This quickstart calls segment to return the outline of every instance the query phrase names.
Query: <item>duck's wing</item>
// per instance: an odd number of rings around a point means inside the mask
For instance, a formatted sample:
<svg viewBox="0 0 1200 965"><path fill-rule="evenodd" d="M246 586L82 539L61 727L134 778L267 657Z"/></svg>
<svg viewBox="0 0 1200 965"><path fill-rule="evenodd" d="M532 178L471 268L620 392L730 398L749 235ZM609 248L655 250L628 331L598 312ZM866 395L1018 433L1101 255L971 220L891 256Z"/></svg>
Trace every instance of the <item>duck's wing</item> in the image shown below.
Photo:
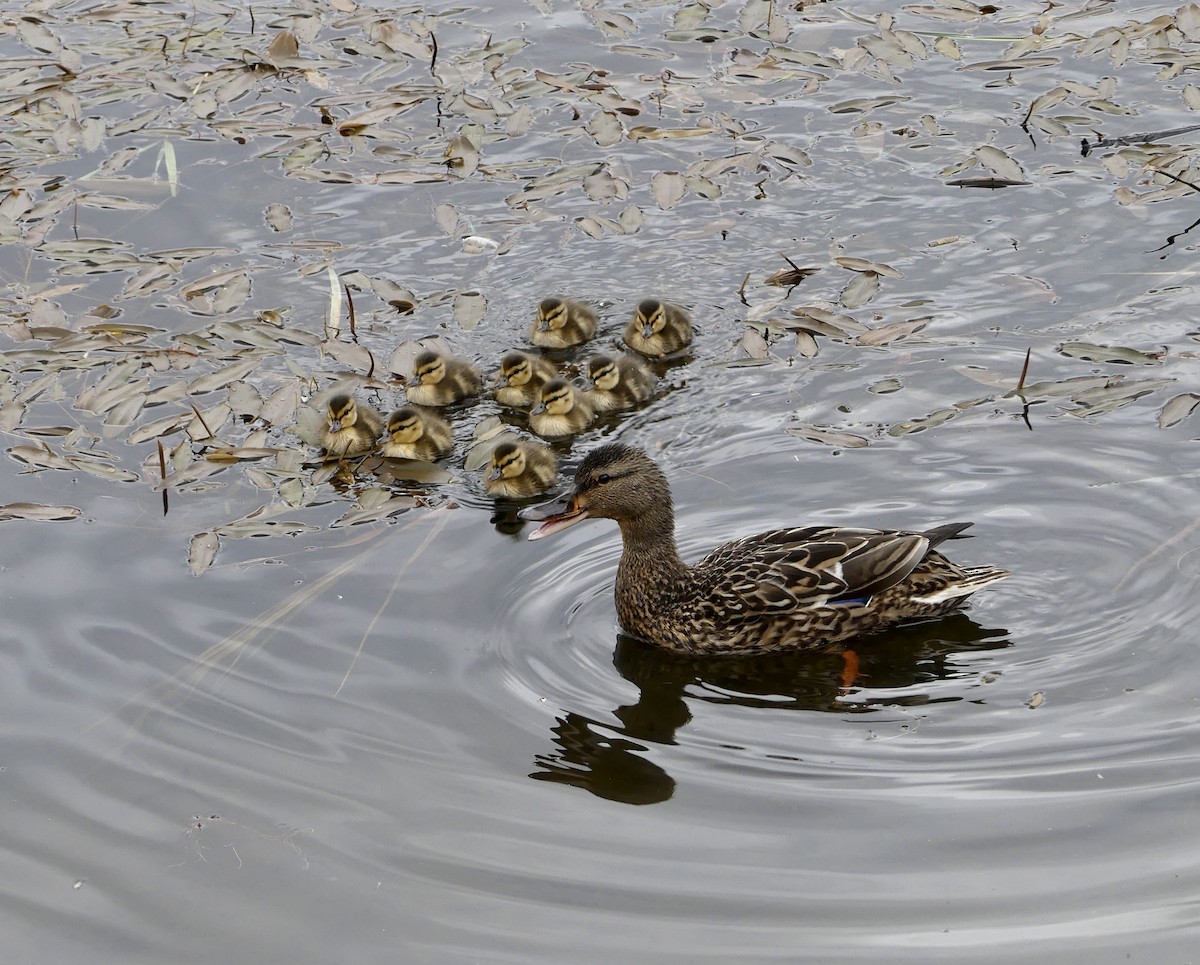
<svg viewBox="0 0 1200 965"><path fill-rule="evenodd" d="M825 605L862 602L905 579L929 552L931 541L926 534L836 527L808 527L770 531L720 546L695 568L710 597L723 597L737 609L753 612L785 611Z"/></svg>

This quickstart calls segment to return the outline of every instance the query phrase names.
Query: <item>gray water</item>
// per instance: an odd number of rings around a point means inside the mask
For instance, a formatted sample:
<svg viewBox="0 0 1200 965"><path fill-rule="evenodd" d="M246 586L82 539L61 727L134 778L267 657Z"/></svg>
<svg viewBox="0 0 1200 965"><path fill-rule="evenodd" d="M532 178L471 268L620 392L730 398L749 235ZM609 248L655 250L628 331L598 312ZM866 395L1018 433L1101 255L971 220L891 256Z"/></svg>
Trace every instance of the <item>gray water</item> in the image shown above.
<svg viewBox="0 0 1200 965"><path fill-rule="evenodd" d="M367 50L382 21L418 33L412 8L254 12L169 5L132 10L140 35L172 37L167 60L127 61L139 42L83 4L36 15L80 58L78 115L117 121L160 107L155 124L84 147L12 134L9 181L41 200L79 190L45 237L3 247L5 404L33 388L4 446L47 445L137 474L136 482L9 461L1 501L74 505L71 522L7 521L3 557L3 919L7 961L824 962L1194 962L1200 926L1197 732L1200 656L1191 616L1200 561L1194 504L1194 421L1157 428L1164 403L1196 385L1194 245L1185 231L1199 211L1187 189L1156 204L1121 205L1117 189L1155 190L1141 166L1151 156L1185 178L1194 136L1079 156L1080 138L1186 126L1185 75L1165 76L1160 46L1195 52L1181 33L1135 38L1128 60L1052 43L1046 67L970 70L1029 32L1043 6L1029 3L962 25L897 10L898 27L955 36L962 62L936 54L881 74L819 65L765 81L742 70L770 50L751 5L714 8L699 39L669 39L696 7L615 7L629 36L600 30L579 7L428 8L441 67ZM561 447L565 485L581 454L612 437L651 449L673 483L683 553L693 559L721 540L799 521L906 527L974 519L953 558L1012 570L960 615L856 642L857 673L841 651L712 662L664 655L619 635L611 593L620 539L602 520L532 544L462 465L476 422L499 410L487 399L457 411L449 483L390 485L421 503L378 524L332 526L376 480L310 482L298 506L276 491L283 455L170 489L164 517L155 444L130 435L188 404L175 398L113 426L77 405L79 394L131 357L151 391L219 369L247 347L211 328L281 308L287 329L313 337L263 353L248 380L265 395L309 372L320 385L355 366L318 350L329 299L326 265L411 288L420 303L410 316L355 288L357 340L379 364L368 397L387 410L403 397L385 365L397 343L433 332L490 371L504 350L522 344L538 298L564 291L598 303L607 343L645 293L687 304L701 332L690 356L666 367L655 400ZM923 330L881 347L819 336L816 358L798 355L793 333L772 336L766 365L743 365L745 327L818 302L871 327L929 317ZM787 47L842 62L885 5L829 3L785 10ZM205 120L197 92L286 25L300 32L309 74L285 66ZM526 134L489 119L478 172L444 180L443 149L464 122L460 91L531 112ZM623 128L725 126L715 134L598 144L581 129L595 111L590 66L644 113L618 116ZM21 330L41 297L78 333L103 302L149 334L76 355L53 333ZM628 200L592 201L579 186L524 207L513 196L562 165L603 163L630 185ZM742 152L760 155L712 178L722 195L658 207L651 176ZM1125 116L1071 98L1045 113L1068 118L1069 135L1020 130L1031 101L1060 84L1095 85L1107 76ZM189 541L261 506L297 535L222 540L214 566L191 576ZM992 190L947 186L953 168L987 143L1018 160L1030 184ZM1047 43L1175 12L1155 4L1093 9L1056 7ZM390 86L418 103L366 135L338 136L316 109L353 118ZM207 315L182 286L243 268L253 287L229 312ZM847 311L835 303L854 273L830 263L839 254L893 266L870 303ZM62 255L74 236L124 242L139 264L108 272ZM13 133L30 131L72 105L26 91L3 100ZM8 74L61 75L27 30L3 40ZM631 203L644 215L639 232L591 238L575 219L616 216ZM487 297L485 320L467 332L454 322L453 293L470 289ZM1073 342L1164 354L1141 365L1084 358ZM175 263L166 288L121 296L135 270ZM861 437L862 448L820 445L785 431L811 426ZM761 282L787 264L822 268L791 292ZM280 159L310 136L330 153L296 169ZM770 161L764 141L808 152L811 167ZM116 179L96 169L125 146L142 151ZM830 111L849 99L907 97L863 114ZM293 227L276 233L262 215L272 201L292 209ZM528 85L532 70L563 74L585 65L566 87ZM505 252L464 253L465 234L511 243ZM293 453L299 441L270 425L266 444ZM1006 393L1031 353L1025 400ZM255 427L230 421L219 433L235 446ZM368 183L395 171L418 172L422 183ZM96 194L131 199L142 207L95 207ZM461 223L447 233L436 205L453 204ZM171 143L179 182L173 195L162 144ZM190 397L200 409L224 400L221 390ZM197 356L153 367L181 345Z"/></svg>

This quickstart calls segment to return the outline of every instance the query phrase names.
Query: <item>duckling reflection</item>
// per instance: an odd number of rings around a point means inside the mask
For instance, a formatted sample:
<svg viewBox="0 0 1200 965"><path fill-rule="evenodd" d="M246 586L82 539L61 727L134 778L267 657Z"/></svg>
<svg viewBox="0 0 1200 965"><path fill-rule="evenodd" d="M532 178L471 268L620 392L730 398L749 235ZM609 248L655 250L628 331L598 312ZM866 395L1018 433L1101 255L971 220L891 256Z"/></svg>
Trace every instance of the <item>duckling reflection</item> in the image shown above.
<svg viewBox="0 0 1200 965"><path fill-rule="evenodd" d="M357 401L352 393L343 386L334 386L316 395L297 414L296 432L308 444L321 448L330 456L341 458L365 454L374 449L383 426L382 416L371 407Z"/></svg>
<svg viewBox="0 0 1200 965"><path fill-rule="evenodd" d="M478 371L468 362L451 356L444 356L432 351L423 351L415 358L413 376L408 381L406 392L408 400L416 405L441 407L448 406L480 393L481 381Z"/></svg>
<svg viewBox="0 0 1200 965"><path fill-rule="evenodd" d="M602 798L630 804L658 803L672 797L676 781L656 762L652 745L674 745L692 717L690 701L777 710L874 713L887 708L979 699L973 692L987 685L983 669L971 657L1013 645L1005 630L984 628L961 612L925 623L905 626L847 646L839 644L817 652L793 652L717 660L673 654L620 634L614 654L614 667L640 691L636 702L616 707L612 715L622 723L617 727L571 712L563 713L551 730L554 750L535 756L532 779L576 786Z"/></svg>
<svg viewBox="0 0 1200 965"><path fill-rule="evenodd" d="M544 348L559 349L578 345L594 337L598 320L595 311L585 303L568 298L552 297L543 300L539 305L529 338L533 344Z"/></svg>
<svg viewBox="0 0 1200 965"><path fill-rule="evenodd" d="M693 341L693 331L690 317L682 307L656 299L647 299L640 302L624 332L624 339L627 345L638 353L656 358L681 351Z"/></svg>
<svg viewBox="0 0 1200 965"><path fill-rule="evenodd" d="M505 355L501 362L495 397L499 404L513 408L528 408L536 404L545 383L557 377L557 372L553 364L541 357L515 351Z"/></svg>

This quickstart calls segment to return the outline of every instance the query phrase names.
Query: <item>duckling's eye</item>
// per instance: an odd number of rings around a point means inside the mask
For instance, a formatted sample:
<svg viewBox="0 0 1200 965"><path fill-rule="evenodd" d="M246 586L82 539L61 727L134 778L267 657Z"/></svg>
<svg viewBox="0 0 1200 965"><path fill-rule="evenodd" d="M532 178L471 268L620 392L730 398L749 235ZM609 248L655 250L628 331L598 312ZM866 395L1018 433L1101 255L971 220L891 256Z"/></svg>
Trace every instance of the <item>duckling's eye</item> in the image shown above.
<svg viewBox="0 0 1200 965"><path fill-rule="evenodd" d="M606 484L610 482L611 478L609 474L603 473L598 477L597 482L599 484Z"/></svg>

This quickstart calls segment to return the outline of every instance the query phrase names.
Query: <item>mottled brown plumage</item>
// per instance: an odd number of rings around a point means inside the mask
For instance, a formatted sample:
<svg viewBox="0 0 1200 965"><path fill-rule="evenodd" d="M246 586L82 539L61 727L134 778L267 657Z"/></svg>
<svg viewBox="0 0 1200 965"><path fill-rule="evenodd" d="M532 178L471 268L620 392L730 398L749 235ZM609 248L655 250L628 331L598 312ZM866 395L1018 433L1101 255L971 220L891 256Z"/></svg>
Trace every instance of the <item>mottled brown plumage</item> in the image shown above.
<svg viewBox="0 0 1200 965"><path fill-rule="evenodd" d="M424 351L417 356L414 363L414 370L406 385L406 394L409 401L417 405L439 407L448 406L478 394L481 386L480 375L474 366L464 360L430 351Z"/></svg>
<svg viewBox="0 0 1200 965"><path fill-rule="evenodd" d="M588 360L587 373L594 386L584 395L598 413L612 412L630 408L649 398L653 391L655 376L646 363L637 357L623 353L615 356L603 355L595 356Z"/></svg>
<svg viewBox="0 0 1200 965"><path fill-rule="evenodd" d="M452 434L450 424L434 411L416 406L405 406L389 415L386 425L386 436L381 448L382 455L387 457L434 461L446 455L452 447Z"/></svg>
<svg viewBox="0 0 1200 965"><path fill-rule="evenodd" d="M342 382L314 396L298 413L296 431L304 441L322 449L333 457L349 457L362 455L374 449L383 425L382 416L369 406L358 402L348 387Z"/></svg>
<svg viewBox="0 0 1200 965"><path fill-rule="evenodd" d="M518 439L502 441L492 452L489 472L485 479L485 487L489 495L496 497L524 498L545 493L554 483L557 472L557 461L555 455L547 446Z"/></svg>
<svg viewBox="0 0 1200 965"><path fill-rule="evenodd" d="M562 379L556 379L543 386L538 404L529 413L529 426L536 433L545 438L560 438L580 433L589 428L596 417L589 401L568 382Z"/></svg>
<svg viewBox="0 0 1200 965"><path fill-rule="evenodd" d="M538 402L543 385L557 377L557 372L553 364L544 358L526 353L515 351L506 354L501 361L499 377L496 384L495 398L499 404L515 408L529 408Z"/></svg>
<svg viewBox="0 0 1200 965"><path fill-rule="evenodd" d="M571 299L559 297L549 297L540 302L530 334L532 344L545 348L558 349L571 347L582 343L594 337L598 320L595 311L585 303Z"/></svg>
<svg viewBox="0 0 1200 965"><path fill-rule="evenodd" d="M639 303L632 318L624 330L624 340L631 349L643 355L658 358L681 351L691 343L693 336L691 320L686 310L679 306L656 299L646 299Z"/></svg>
<svg viewBox="0 0 1200 965"><path fill-rule="evenodd" d="M588 454L576 473L574 489L565 499L522 513L525 518L546 520L529 538L551 535L588 517L612 518L619 523L624 544L614 592L621 626L632 635L673 651L717 655L812 649L866 634L898 623L941 615L958 608L972 592L1008 576L1005 570L988 566L964 567L952 563L932 548L966 529L970 523L950 523L920 533L821 526L774 530L724 544L691 568L680 558L675 545L673 506L668 482L657 466L639 449L613 442Z"/></svg>

